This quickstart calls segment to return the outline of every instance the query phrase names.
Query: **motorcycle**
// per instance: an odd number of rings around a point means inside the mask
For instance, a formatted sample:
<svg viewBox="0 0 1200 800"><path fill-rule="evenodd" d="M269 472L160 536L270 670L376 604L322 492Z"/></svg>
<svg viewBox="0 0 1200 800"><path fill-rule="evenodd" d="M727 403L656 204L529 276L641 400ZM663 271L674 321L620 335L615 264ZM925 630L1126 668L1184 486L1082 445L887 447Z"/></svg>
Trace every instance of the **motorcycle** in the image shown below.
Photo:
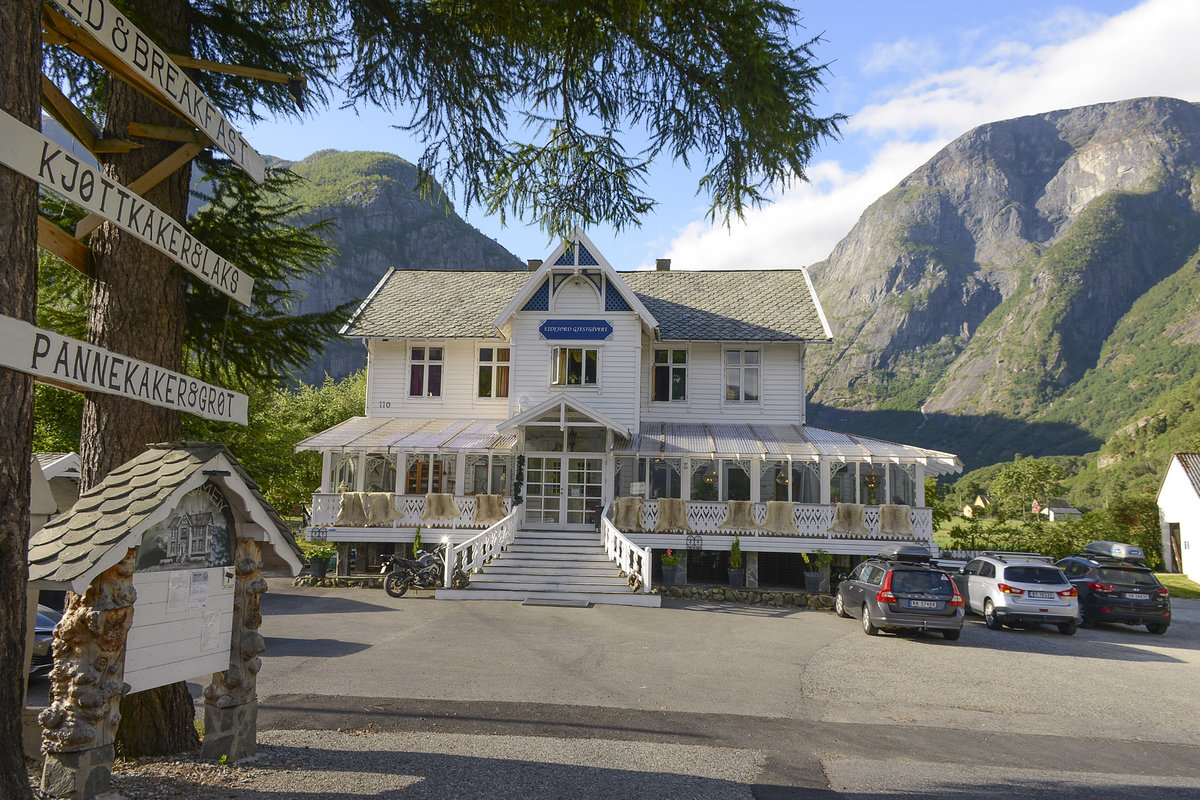
<svg viewBox="0 0 1200 800"><path fill-rule="evenodd" d="M384 554L381 574L385 575L383 588L390 597L403 597L411 586L422 588L431 588L440 586L444 572L443 558L437 553L428 553L419 550L416 559L409 559L393 554Z"/></svg>

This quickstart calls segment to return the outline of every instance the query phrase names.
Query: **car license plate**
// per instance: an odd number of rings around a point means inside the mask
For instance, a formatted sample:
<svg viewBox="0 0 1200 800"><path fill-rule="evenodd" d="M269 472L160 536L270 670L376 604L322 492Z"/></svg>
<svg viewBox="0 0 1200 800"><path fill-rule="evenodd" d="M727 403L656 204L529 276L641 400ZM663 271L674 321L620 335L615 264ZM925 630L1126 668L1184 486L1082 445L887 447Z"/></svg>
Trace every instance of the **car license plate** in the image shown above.
<svg viewBox="0 0 1200 800"><path fill-rule="evenodd" d="M1126 593L1125 595L1126 599L1135 600L1149 600L1149 595L1145 593Z"/></svg>
<svg viewBox="0 0 1200 800"><path fill-rule="evenodd" d="M910 600L908 604L910 608L927 608L932 609L937 607L936 601L928 600Z"/></svg>
<svg viewBox="0 0 1200 800"><path fill-rule="evenodd" d="M1042 591L1031 591L1027 593L1030 598L1039 599L1051 599L1056 595L1052 592Z"/></svg>

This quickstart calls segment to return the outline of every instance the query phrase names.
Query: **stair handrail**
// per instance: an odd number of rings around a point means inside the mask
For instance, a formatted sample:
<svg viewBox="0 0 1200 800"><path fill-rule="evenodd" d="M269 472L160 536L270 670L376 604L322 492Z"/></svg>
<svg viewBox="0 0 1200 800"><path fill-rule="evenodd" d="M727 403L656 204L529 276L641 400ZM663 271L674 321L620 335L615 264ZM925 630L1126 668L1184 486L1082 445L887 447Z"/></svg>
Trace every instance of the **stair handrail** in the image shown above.
<svg viewBox="0 0 1200 800"><path fill-rule="evenodd" d="M640 548L624 535L612 522L610 516L612 503L606 505L601 513L601 535L602 543L609 558L615 562L624 577L637 576L636 584L631 580L631 588L636 592L651 593L651 547Z"/></svg>
<svg viewBox="0 0 1200 800"><path fill-rule="evenodd" d="M446 589L452 588L454 575L457 569L469 574L482 568L506 547L515 540L517 511L515 507L509 514L477 535L457 545L447 543L443 584Z"/></svg>

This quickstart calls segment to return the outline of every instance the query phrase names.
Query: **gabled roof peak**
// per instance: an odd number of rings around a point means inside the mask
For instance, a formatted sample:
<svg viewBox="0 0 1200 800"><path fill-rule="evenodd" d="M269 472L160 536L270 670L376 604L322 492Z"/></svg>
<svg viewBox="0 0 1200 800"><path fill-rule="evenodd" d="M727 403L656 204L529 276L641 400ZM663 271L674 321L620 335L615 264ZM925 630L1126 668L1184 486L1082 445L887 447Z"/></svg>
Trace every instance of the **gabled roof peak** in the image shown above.
<svg viewBox="0 0 1200 800"><path fill-rule="evenodd" d="M638 316L648 330L658 329L658 322L646 307L582 230L576 227L569 237L557 246L534 272L492 323L496 329L502 329L540 287L550 274L570 269L577 272L585 269L598 270L605 275L608 281L621 295L629 306Z"/></svg>

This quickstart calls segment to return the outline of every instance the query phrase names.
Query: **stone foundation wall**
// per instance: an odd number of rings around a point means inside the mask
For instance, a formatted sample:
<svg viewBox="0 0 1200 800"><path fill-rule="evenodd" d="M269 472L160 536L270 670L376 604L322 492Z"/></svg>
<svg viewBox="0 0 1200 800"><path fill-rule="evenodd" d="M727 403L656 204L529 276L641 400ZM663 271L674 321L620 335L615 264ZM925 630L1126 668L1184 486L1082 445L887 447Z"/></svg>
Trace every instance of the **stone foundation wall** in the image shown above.
<svg viewBox="0 0 1200 800"><path fill-rule="evenodd" d="M665 598L676 598L712 602L724 602L778 608L806 608L818 610L833 610L834 600L831 595L823 593L811 593L800 591L777 591L723 587L687 586L670 585L653 588L653 592Z"/></svg>
<svg viewBox="0 0 1200 800"><path fill-rule="evenodd" d="M310 575L300 575L293 580L293 586L299 586L334 588L365 588L382 590L384 577L383 575L336 576L331 574L323 578L317 578ZM419 588L411 586L410 591Z"/></svg>

